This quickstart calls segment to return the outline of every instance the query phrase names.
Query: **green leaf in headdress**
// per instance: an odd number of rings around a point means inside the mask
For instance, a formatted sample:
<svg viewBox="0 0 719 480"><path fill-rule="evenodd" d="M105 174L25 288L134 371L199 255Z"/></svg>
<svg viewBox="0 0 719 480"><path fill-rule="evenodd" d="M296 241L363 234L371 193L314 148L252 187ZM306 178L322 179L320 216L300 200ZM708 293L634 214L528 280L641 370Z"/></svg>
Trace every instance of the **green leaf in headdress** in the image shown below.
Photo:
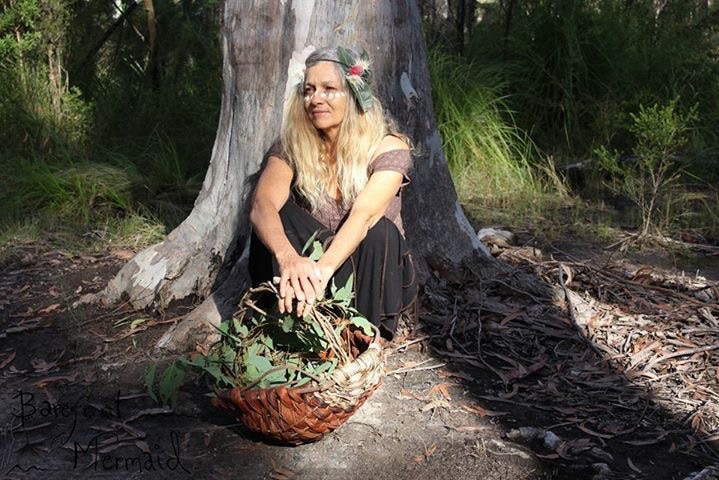
<svg viewBox="0 0 719 480"><path fill-rule="evenodd" d="M371 88L369 83L371 72L369 66L369 57L365 50L360 54L359 61L353 58L350 51L342 47L337 47L337 53L339 61L343 68L345 77L362 112L365 113L372 108L373 98ZM356 65L361 65L362 69L362 76L350 75L350 68Z"/></svg>
<svg viewBox="0 0 719 480"><path fill-rule="evenodd" d="M350 51L342 47L337 47L337 53L339 60L345 69L345 73L350 66L354 64L354 60L351 55Z"/></svg>

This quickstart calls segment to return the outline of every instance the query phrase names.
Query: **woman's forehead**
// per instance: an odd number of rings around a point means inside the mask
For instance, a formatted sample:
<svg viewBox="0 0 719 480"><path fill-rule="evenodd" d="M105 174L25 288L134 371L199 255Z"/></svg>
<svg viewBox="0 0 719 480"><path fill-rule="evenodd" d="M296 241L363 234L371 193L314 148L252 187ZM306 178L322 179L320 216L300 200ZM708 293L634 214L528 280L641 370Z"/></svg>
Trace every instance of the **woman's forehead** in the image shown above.
<svg viewBox="0 0 719 480"><path fill-rule="evenodd" d="M340 83L341 81L337 66L332 62L326 61L322 61L307 68L305 72L305 84L311 84L316 85L330 83Z"/></svg>

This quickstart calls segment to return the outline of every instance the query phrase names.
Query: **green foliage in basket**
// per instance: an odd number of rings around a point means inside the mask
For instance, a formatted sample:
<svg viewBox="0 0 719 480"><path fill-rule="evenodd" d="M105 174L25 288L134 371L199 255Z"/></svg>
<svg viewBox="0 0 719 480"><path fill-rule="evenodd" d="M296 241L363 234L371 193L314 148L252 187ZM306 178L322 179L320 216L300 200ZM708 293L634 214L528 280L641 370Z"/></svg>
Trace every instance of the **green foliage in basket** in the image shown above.
<svg viewBox="0 0 719 480"><path fill-rule="evenodd" d="M231 320L223 322L218 328L220 339L204 354L197 354L189 358L181 357L165 370L159 382L159 397L154 391L156 365L152 365L145 373L145 382L150 396L161 403L174 405L186 371L190 369L208 374L216 386L223 389L239 386L255 386L262 388L283 384L295 387L305 385L313 379L320 382L328 378L338 365L351 361L352 329L361 329L363 334L372 337L375 333L374 326L351 305L353 294L353 279L351 276L345 286L339 288L333 283L330 288L330 296L315 302L308 314L300 318L293 313L280 314L277 307L276 288L268 283L250 291L243 301L241 310ZM271 299L270 307L263 309L255 303L263 294Z"/></svg>

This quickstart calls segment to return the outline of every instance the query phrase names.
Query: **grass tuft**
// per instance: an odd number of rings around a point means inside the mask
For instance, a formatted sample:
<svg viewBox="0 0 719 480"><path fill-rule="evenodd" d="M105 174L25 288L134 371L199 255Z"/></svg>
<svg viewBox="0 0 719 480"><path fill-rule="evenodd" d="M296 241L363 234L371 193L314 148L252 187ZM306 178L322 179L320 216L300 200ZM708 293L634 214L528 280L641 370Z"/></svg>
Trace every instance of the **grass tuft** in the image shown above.
<svg viewBox="0 0 719 480"><path fill-rule="evenodd" d="M496 68L484 68L436 49L429 53L430 74L433 90L433 101L439 130L443 140L443 146L460 201L468 206L473 217L482 219L483 223L502 223L520 212L524 215L535 216L550 203L562 202L566 195L566 190L550 163L543 165L536 161L539 156L529 137L515 125L512 112L502 94L505 85L502 71Z"/></svg>

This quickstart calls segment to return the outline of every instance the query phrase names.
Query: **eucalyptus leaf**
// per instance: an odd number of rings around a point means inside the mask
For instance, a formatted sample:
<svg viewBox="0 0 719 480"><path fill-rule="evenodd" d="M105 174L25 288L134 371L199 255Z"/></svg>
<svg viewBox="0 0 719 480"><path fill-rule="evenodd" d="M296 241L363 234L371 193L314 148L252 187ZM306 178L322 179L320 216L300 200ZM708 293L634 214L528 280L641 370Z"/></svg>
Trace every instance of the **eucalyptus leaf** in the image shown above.
<svg viewBox="0 0 719 480"><path fill-rule="evenodd" d="M294 320L293 316L290 315L286 315L282 320L282 328L283 332L288 333L293 329L294 324Z"/></svg>
<svg viewBox="0 0 719 480"><path fill-rule="evenodd" d="M317 337L317 338L324 347L327 343L325 334L318 322L317 322L313 319L311 319L308 323L311 325Z"/></svg>
<svg viewBox="0 0 719 480"><path fill-rule="evenodd" d="M322 244L318 241L314 241L312 249L312 251L309 256L310 260L316 261L320 259L324 253Z"/></svg>
<svg viewBox="0 0 719 480"><path fill-rule="evenodd" d="M234 363L237 355L237 351L228 345L222 345L220 351L219 362L221 363L230 364Z"/></svg>
<svg viewBox="0 0 719 480"><path fill-rule="evenodd" d="M333 296L334 300L338 302L343 305L348 306L354 295L353 290L353 275L350 275L345 285L341 288L337 289Z"/></svg>
<svg viewBox="0 0 719 480"><path fill-rule="evenodd" d="M208 365L210 364L212 360L216 358L216 356L214 353L207 356L202 355L198 355L198 356L190 359L184 358L180 360L186 365L191 367L195 367L200 369L204 369Z"/></svg>
<svg viewBox="0 0 719 480"><path fill-rule="evenodd" d="M372 325L366 318L360 316L356 316L351 318L351 324L359 328L361 328L364 334L370 336L374 336L375 332Z"/></svg>
<svg viewBox="0 0 719 480"><path fill-rule="evenodd" d="M326 372L332 368L333 368L333 362L331 361L326 361L317 367L313 369L313 373L316 374L321 374Z"/></svg>
<svg viewBox="0 0 719 480"><path fill-rule="evenodd" d="M320 230L316 230L309 238L305 243L303 247L302 246L301 254L304 255L308 250L315 242L317 237L320 232Z"/></svg>
<svg viewBox="0 0 719 480"><path fill-rule="evenodd" d="M269 370L273 367L272 363L264 356L256 355L248 355L245 365L247 366L248 370L253 369L253 372L255 372L255 379Z"/></svg>
<svg viewBox="0 0 719 480"><path fill-rule="evenodd" d="M233 322L234 330L237 334L239 337L244 338L248 336L249 332L249 330L247 326L242 323L240 319L234 318L233 317Z"/></svg>
<svg viewBox="0 0 719 480"><path fill-rule="evenodd" d="M351 66L355 63L352 57L350 52L346 49L342 47L338 47L337 50L338 59L339 59L341 63L347 66Z"/></svg>
<svg viewBox="0 0 719 480"><path fill-rule="evenodd" d="M183 382L186 373L181 362L175 360L163 373L159 387L160 399L163 404L174 407L176 403L179 389Z"/></svg>
<svg viewBox="0 0 719 480"><path fill-rule="evenodd" d="M259 343L251 343L247 348L247 356L257 356L262 347Z"/></svg>
<svg viewBox="0 0 719 480"><path fill-rule="evenodd" d="M156 402L158 402L158 399L154 391L154 384L157 366L157 364L153 363L145 370L144 377L144 382L148 395Z"/></svg>
<svg viewBox="0 0 719 480"><path fill-rule="evenodd" d="M262 335L260 338L261 343L270 350L274 350L274 343L272 337L266 335Z"/></svg>
<svg viewBox="0 0 719 480"><path fill-rule="evenodd" d="M308 383L311 379L311 378L306 376L302 376L302 377L298 379L295 385L295 387L299 387L304 385Z"/></svg>
<svg viewBox="0 0 719 480"><path fill-rule="evenodd" d="M232 339L231 340L237 343L241 343L242 339L229 332L230 323L224 320L220 325L216 327L222 338Z"/></svg>
<svg viewBox="0 0 719 480"><path fill-rule="evenodd" d="M212 376L216 381L220 381L222 380L224 376L219 366L217 365L209 365L205 367L205 372Z"/></svg>

